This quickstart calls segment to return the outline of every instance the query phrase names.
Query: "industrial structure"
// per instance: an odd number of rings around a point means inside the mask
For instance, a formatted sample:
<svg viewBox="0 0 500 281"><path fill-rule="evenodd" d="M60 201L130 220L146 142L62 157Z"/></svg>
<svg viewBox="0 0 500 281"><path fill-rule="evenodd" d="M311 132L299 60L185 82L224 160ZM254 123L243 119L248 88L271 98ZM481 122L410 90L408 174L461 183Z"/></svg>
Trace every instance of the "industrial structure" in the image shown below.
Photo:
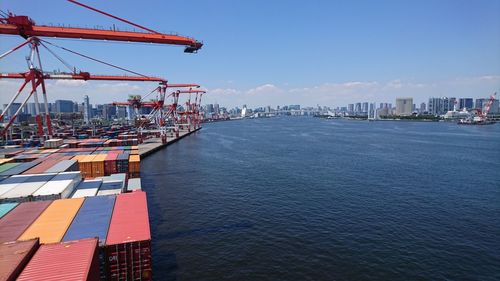
<svg viewBox="0 0 500 281"><path fill-rule="evenodd" d="M13 123L20 111L32 96L35 103L37 133L40 138L50 138L53 134L49 111L45 81L49 79L58 79L116 81L138 81L159 82L161 86L157 88L160 96L165 94L165 90L168 86L166 79L144 75L60 46L45 40L41 37L90 39L95 40L118 41L164 44L185 46L184 53L196 53L204 44L192 38L175 35L161 33L73 0L67 0L70 2L141 29L145 32L120 31L115 29L107 30L84 28L58 27L37 25L29 16L20 16L9 13L0 18L0 34L18 35L26 39L23 43L0 55L0 60L25 46L31 48L27 59L29 68L27 72L21 73L9 73L0 75L0 79L19 79L24 80L19 89L14 95L3 112L0 116L0 121L3 121L4 115L18 98L29 83L31 87L27 96L22 102L21 106L14 114L0 133L1 137L5 136L8 129ZM107 65L135 75L133 76L93 75L88 72L78 71L67 63L53 51L49 49L49 45L93 61ZM47 73L43 71L39 50L40 46L45 48L68 68L70 72L52 73ZM43 99L44 109L40 109L38 93L41 89ZM156 104L157 109L160 104Z"/></svg>

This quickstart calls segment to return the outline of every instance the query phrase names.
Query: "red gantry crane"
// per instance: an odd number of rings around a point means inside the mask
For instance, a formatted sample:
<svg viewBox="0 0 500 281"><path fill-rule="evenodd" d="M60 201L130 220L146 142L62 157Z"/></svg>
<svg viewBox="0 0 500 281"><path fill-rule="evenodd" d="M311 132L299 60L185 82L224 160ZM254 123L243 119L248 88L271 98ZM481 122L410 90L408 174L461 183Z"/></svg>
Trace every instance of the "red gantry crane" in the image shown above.
<svg viewBox="0 0 500 281"><path fill-rule="evenodd" d="M139 116L138 109L144 107L153 109L144 119L140 119L137 125L140 137L146 134L152 133L157 134L161 137L163 142L167 142L167 132L168 128L166 127L168 116L170 116L170 110L165 111L166 108L170 108L170 106L166 106L165 101L166 88L199 88L200 86L196 84L171 84L161 83L158 87L143 97L137 96L133 96L126 102L113 102L113 105L120 106L132 106L136 112L136 116ZM144 98L154 92L158 93L156 99L151 101L144 101ZM176 91L167 96L170 97L174 97L178 91Z"/></svg>
<svg viewBox="0 0 500 281"><path fill-rule="evenodd" d="M201 97L207 91L192 89L189 90L179 91L177 92L182 93L189 94L189 97L185 104L184 111L177 113L177 119L176 123L177 129L177 133L179 127L186 127L189 133L193 129L199 128L200 122L199 110L201 102ZM191 103L191 94L196 94L194 103Z"/></svg>
<svg viewBox="0 0 500 281"><path fill-rule="evenodd" d="M70 2L90 10L94 11L146 31L144 32L119 31L115 29L105 30L85 28L59 27L37 25L32 19L27 16L19 16L11 13L7 14L2 18L0 18L0 34L19 35L26 39L32 37L44 37L67 38L80 39L103 40L113 41L136 42L175 45L185 46L185 53L196 53L204 44L192 38L170 34L164 34L132 22L97 9L73 0L67 0Z"/></svg>
<svg viewBox="0 0 500 281"><path fill-rule="evenodd" d="M27 59L29 71L22 73L15 73L1 74L1 78L24 79L23 83L0 117L1 121L7 111L28 84L31 84L31 90L22 104L21 109L31 97L34 96L36 117L39 136L43 136L43 123L40 112L37 92L37 88L41 86L44 101L47 130L48 137L52 136L52 131L44 79L104 80L111 81L154 81L166 84L166 80L159 78L151 77L127 70L61 47L39 38L40 37L70 38L115 41L138 42L186 46L184 52L195 53L204 45L195 39L176 35L161 33L73 0L67 0L70 2L141 29L146 32L121 31L114 29L106 30L83 28L59 27L36 25L34 21L26 16L18 16L11 13L3 15L0 19L0 34L19 35L27 40L23 43L1 55L0 60L26 45L30 46L30 53ZM48 74L43 71L39 50L40 44L60 60L62 60L42 43L49 44L92 60L132 73L138 76L116 76L92 75L87 72L77 72L75 68L69 73L60 73ZM19 108L1 133L3 137L8 129L19 113Z"/></svg>

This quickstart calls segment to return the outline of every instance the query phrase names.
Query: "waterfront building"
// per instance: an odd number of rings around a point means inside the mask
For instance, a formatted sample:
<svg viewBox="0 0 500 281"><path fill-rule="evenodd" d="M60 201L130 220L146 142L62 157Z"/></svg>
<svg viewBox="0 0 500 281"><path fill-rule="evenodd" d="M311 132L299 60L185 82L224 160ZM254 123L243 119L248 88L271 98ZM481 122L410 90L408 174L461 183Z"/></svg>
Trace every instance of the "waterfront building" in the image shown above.
<svg viewBox="0 0 500 281"><path fill-rule="evenodd" d="M469 110L473 108L473 99L471 98L460 98L459 101L459 109L465 109Z"/></svg>
<svg viewBox="0 0 500 281"><path fill-rule="evenodd" d="M407 97L409 98L397 98L396 101L396 108L395 115L399 115L406 116L411 115L413 111L413 98Z"/></svg>
<svg viewBox="0 0 500 281"><path fill-rule="evenodd" d="M424 102L423 101L420 105L420 113L422 113L426 111L426 103Z"/></svg>
<svg viewBox="0 0 500 281"><path fill-rule="evenodd" d="M455 110L456 98L452 97L448 98L449 97L444 97L442 100L442 108L440 114L443 114L449 112L447 111L451 111Z"/></svg>
<svg viewBox="0 0 500 281"><path fill-rule="evenodd" d="M369 106L368 102L364 102L363 101L362 106L361 112L364 113L368 113L369 109Z"/></svg>
<svg viewBox="0 0 500 281"><path fill-rule="evenodd" d="M442 114L442 104L443 100L440 98L429 98L428 105L428 110L429 114L435 115L439 115Z"/></svg>
<svg viewBox="0 0 500 281"><path fill-rule="evenodd" d="M361 113L362 108L360 107L362 107L360 102L359 102L355 104L354 113L359 114L357 113Z"/></svg>
<svg viewBox="0 0 500 281"><path fill-rule="evenodd" d="M347 111L350 115L351 114L354 112L354 104L348 104L348 108Z"/></svg>

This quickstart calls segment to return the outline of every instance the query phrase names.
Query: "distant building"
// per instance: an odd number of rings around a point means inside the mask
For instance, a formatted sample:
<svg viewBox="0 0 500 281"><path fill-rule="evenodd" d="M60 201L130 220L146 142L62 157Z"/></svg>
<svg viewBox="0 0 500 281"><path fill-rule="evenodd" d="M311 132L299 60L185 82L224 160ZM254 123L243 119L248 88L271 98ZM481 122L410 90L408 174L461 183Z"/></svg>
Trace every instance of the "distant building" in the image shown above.
<svg viewBox="0 0 500 281"><path fill-rule="evenodd" d="M457 99L453 97L447 98L449 97L446 97L442 99L442 109L440 114L444 114L448 112L448 111L452 111L455 110L456 100Z"/></svg>
<svg viewBox="0 0 500 281"><path fill-rule="evenodd" d="M90 104L88 95L85 95L84 97L83 110L84 121L86 124L90 124L90 120L92 117L92 109Z"/></svg>
<svg viewBox="0 0 500 281"><path fill-rule="evenodd" d="M361 109L362 111L362 107L361 103L356 103L355 105L354 112L357 114L362 112Z"/></svg>
<svg viewBox="0 0 500 281"><path fill-rule="evenodd" d="M56 100L55 103L55 112L60 113L69 113L73 112L74 106L74 102L70 100Z"/></svg>
<svg viewBox="0 0 500 281"><path fill-rule="evenodd" d="M126 107L122 106L117 106L115 107L116 109L116 117L120 119L125 119L127 116L127 111Z"/></svg>
<svg viewBox="0 0 500 281"><path fill-rule="evenodd" d="M17 110L19 110L21 107L21 103L12 103L8 110L6 112L5 109L7 106L7 104L4 104L3 106L5 114L5 115L7 118L8 119L12 118L15 114ZM15 118L17 119L13 122L15 123L19 123L19 118ZM20 111L18 116L22 114L22 112ZM4 121L6 120L5 118Z"/></svg>
<svg viewBox="0 0 500 281"><path fill-rule="evenodd" d="M361 112L366 113L368 113L369 109L369 105L368 102L363 102L362 105Z"/></svg>
<svg viewBox="0 0 500 281"><path fill-rule="evenodd" d="M434 115L438 115L442 114L442 106L443 100L440 98L429 98L428 105L428 113Z"/></svg>
<svg viewBox="0 0 500 281"><path fill-rule="evenodd" d="M426 103L424 102L423 101L420 105L420 113L422 113L426 111Z"/></svg>
<svg viewBox="0 0 500 281"><path fill-rule="evenodd" d="M413 111L413 98L397 98L396 101L396 108L395 115L399 115L404 116L411 115Z"/></svg>
<svg viewBox="0 0 500 281"><path fill-rule="evenodd" d="M483 111L489 100L489 99L482 98L480 99L476 99L475 106L476 109L479 109ZM498 99L494 99L494 100L490 108L490 109L489 113L494 114L496 114L500 112L499 105L499 101Z"/></svg>
<svg viewBox="0 0 500 281"><path fill-rule="evenodd" d="M459 101L459 109L464 109L464 108L468 110L473 109L473 99L471 98L460 98Z"/></svg>
<svg viewBox="0 0 500 281"><path fill-rule="evenodd" d="M348 104L347 110L349 114L352 114L354 111L354 104Z"/></svg>

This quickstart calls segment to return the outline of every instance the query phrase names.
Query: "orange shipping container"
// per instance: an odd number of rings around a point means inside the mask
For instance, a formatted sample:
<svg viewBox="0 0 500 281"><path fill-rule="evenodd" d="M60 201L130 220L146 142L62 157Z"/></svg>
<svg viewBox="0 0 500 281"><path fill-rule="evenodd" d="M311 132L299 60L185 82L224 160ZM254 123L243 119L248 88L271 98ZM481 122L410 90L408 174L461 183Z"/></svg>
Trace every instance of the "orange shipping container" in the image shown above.
<svg viewBox="0 0 500 281"><path fill-rule="evenodd" d="M79 160L79 165L81 173L83 178L88 178L92 177L92 165L93 159L97 156L95 155L87 155L81 160Z"/></svg>
<svg viewBox="0 0 500 281"><path fill-rule="evenodd" d="M55 243L61 241L79 209L84 201L84 198L76 198L72 199L62 199L53 201L49 206L17 240L25 240L39 237L41 243Z"/></svg>
<svg viewBox="0 0 500 281"><path fill-rule="evenodd" d="M92 161L92 177L101 177L105 175L104 164L104 162L107 156L107 154L97 154Z"/></svg>
<svg viewBox="0 0 500 281"><path fill-rule="evenodd" d="M129 173L140 173L140 156L138 155L130 155L129 158Z"/></svg>

